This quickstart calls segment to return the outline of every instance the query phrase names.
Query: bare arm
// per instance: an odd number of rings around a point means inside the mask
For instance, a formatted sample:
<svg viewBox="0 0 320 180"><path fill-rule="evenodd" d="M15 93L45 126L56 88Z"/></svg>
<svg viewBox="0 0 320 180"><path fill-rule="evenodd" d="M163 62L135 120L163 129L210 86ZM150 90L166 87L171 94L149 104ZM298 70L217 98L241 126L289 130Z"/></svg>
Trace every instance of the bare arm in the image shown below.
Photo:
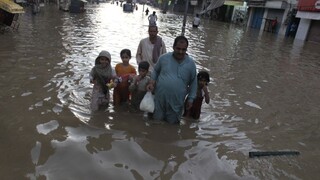
<svg viewBox="0 0 320 180"><path fill-rule="evenodd" d="M166 46L163 40L162 41L162 46L160 54L161 55L167 52L166 50Z"/></svg>
<svg viewBox="0 0 320 180"><path fill-rule="evenodd" d="M149 91L153 92L154 90L155 84L155 80L151 79L150 79L149 83L147 85L146 89Z"/></svg>
<svg viewBox="0 0 320 180"><path fill-rule="evenodd" d="M137 65L138 64L142 61L142 41L140 41L137 51L136 56Z"/></svg>
<svg viewBox="0 0 320 180"><path fill-rule="evenodd" d="M209 94L207 86L204 86L203 88L205 100L206 103L209 104L210 100Z"/></svg>

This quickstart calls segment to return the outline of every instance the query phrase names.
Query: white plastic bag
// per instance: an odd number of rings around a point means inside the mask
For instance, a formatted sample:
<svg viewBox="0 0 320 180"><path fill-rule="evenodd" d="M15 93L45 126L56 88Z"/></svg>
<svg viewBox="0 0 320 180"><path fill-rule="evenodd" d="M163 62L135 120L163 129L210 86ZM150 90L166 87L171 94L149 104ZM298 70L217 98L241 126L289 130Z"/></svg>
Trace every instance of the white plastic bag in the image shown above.
<svg viewBox="0 0 320 180"><path fill-rule="evenodd" d="M143 111L151 113L153 113L154 109L154 98L151 92L149 90L145 95L140 104L140 110Z"/></svg>

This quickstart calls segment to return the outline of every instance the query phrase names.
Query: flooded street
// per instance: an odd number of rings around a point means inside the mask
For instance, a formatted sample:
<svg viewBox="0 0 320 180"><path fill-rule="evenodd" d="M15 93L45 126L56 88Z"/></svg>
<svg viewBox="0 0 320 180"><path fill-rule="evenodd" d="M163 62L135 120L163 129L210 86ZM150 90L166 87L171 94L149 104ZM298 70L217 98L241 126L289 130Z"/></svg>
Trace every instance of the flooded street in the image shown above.
<svg viewBox="0 0 320 180"><path fill-rule="evenodd" d="M0 34L0 151L0 175L3 180L32 179L64 180L141 179L207 180L218 179L317 179L320 174L320 60L320 44L278 38L274 34L248 29L231 24L203 19L198 29L192 29L191 22L192 17L188 17L185 35L189 40L188 54L195 59L198 70L207 70L210 74L210 104L203 104L202 113L199 120L183 119L182 125L172 125L165 123L153 123L140 113L129 113L126 107L113 107L94 113L89 110L92 86L89 82L89 73L94 64L95 59L101 50L108 50L112 55L111 63L113 67L120 62L120 51L125 48L130 49L133 55L130 63L137 67L135 56L139 41L147 35L148 21L142 10L142 5L132 13L124 13L121 7L111 3L87 4L87 13L75 14L59 11L56 5L51 4L42 8L40 14L34 15L29 11L20 16L19 31ZM183 16L169 13L163 14L158 10L148 7L151 12L155 10L158 15L159 34L167 45L167 51L172 51L173 39L181 33ZM287 150L300 151L300 156L276 156L249 158L249 151L284 151Z"/></svg>

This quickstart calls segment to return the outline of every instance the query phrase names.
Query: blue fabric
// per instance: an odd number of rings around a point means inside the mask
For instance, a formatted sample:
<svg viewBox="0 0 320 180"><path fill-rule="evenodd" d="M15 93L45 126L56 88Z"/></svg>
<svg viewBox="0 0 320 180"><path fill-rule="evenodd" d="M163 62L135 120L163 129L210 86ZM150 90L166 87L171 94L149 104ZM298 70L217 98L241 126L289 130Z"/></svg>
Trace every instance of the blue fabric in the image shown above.
<svg viewBox="0 0 320 180"><path fill-rule="evenodd" d="M196 96L197 87L196 68L195 64L191 57L190 58L187 54L181 63L178 63L174 58L172 52L164 54L160 57L151 75L151 78L156 81L155 94L155 106L154 119L161 120L165 120L171 123L179 123L184 106L184 100L188 94L188 101L192 103Z"/></svg>

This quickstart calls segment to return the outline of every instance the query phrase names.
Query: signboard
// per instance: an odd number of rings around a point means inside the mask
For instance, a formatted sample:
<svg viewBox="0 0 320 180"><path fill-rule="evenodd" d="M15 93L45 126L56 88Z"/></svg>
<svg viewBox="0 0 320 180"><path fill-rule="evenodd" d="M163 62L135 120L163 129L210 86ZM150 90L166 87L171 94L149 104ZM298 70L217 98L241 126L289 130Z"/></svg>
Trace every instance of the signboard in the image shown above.
<svg viewBox="0 0 320 180"><path fill-rule="evenodd" d="M298 10L301 11L316 12L320 12L320 0L299 0L298 5Z"/></svg>
<svg viewBox="0 0 320 180"><path fill-rule="evenodd" d="M10 0L0 0L0 8L12 14L23 13L24 13L24 11L23 7L22 7L19 5Z"/></svg>
<svg viewBox="0 0 320 180"><path fill-rule="evenodd" d="M318 0L317 2L316 0L315 7L316 9L320 9L320 0Z"/></svg>

